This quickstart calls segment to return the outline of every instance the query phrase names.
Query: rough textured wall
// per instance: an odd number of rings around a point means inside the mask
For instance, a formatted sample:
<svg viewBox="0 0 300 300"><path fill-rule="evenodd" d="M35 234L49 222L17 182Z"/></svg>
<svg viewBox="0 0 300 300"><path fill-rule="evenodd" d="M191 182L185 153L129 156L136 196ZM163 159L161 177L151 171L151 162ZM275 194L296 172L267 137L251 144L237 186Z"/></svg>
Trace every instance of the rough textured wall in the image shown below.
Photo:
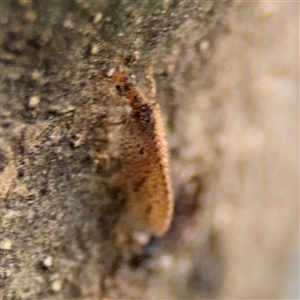
<svg viewBox="0 0 300 300"><path fill-rule="evenodd" d="M187 1L65 1L61 2L20 0L1 2L1 184L1 290L3 299L136 298L275 298L280 296L298 230L298 173L299 169L298 148L298 81L298 3ZM146 90L143 72L148 63L153 63L158 89L158 101L162 107L169 139L176 206L174 222L168 234L160 239L153 238L136 223L128 211L120 179L121 162L118 155L119 130L107 123L120 119L126 112L125 106L120 106L111 81L105 76L114 67L127 63L130 74L135 75L138 86Z"/></svg>

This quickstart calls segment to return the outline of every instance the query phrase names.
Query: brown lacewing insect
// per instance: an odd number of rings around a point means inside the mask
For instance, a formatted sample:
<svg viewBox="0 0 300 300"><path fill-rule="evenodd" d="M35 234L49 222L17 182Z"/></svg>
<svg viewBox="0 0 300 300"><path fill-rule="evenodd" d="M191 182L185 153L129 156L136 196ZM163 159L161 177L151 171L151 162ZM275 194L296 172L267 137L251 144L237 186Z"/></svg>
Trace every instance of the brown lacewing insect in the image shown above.
<svg viewBox="0 0 300 300"><path fill-rule="evenodd" d="M130 207L134 215L138 219L157 236L163 235L168 229L172 220L174 207L170 173L168 149L164 127L159 104L152 99L147 99L145 95L135 86L130 78L125 73L117 72L111 77L118 92L124 95L129 103L132 109L128 118L122 127L120 149L122 164L125 180L125 186Z"/></svg>

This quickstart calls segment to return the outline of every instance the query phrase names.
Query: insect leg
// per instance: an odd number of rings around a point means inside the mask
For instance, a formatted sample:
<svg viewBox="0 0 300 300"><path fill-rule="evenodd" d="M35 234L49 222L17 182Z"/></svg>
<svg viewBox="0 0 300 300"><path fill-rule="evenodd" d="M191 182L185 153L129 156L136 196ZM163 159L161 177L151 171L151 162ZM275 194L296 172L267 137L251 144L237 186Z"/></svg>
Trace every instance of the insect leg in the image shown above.
<svg viewBox="0 0 300 300"><path fill-rule="evenodd" d="M146 93L146 96L151 99L154 99L156 95L156 83L153 74L153 66L151 63L145 70L145 78L148 82L148 89Z"/></svg>

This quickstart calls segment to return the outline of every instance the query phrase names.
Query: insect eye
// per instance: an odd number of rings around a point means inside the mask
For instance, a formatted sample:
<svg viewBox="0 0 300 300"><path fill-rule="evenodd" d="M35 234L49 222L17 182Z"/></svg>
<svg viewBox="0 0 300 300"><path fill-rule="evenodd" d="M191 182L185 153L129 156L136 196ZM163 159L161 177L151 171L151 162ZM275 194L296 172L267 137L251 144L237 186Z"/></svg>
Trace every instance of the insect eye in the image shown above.
<svg viewBox="0 0 300 300"><path fill-rule="evenodd" d="M116 89L120 94L122 91L122 86L120 85L116 85Z"/></svg>

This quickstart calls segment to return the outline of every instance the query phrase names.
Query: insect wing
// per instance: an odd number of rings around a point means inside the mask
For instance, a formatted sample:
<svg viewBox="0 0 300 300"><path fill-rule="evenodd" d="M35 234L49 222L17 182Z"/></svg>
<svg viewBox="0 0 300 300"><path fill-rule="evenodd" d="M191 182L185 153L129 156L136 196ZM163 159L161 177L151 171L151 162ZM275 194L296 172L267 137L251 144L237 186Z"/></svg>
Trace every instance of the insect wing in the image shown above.
<svg viewBox="0 0 300 300"><path fill-rule="evenodd" d="M146 130L137 120L132 120L124 127L122 148L123 158L122 158L128 201L135 216L154 233L158 236L164 234L169 227L173 213L173 198L171 184L169 164L168 152L164 130L159 108L158 105L154 111L155 126L154 130Z"/></svg>

